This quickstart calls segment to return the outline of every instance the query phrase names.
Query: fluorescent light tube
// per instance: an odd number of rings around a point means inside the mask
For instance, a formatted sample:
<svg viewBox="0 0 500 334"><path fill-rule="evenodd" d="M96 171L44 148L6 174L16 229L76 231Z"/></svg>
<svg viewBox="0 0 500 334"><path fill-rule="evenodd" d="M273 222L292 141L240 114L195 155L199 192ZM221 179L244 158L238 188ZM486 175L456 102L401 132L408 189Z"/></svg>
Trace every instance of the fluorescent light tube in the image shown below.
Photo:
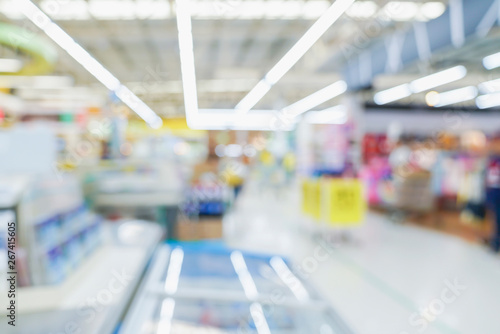
<svg viewBox="0 0 500 334"><path fill-rule="evenodd" d="M299 40L278 62L252 90L237 104L236 109L242 113L246 113L257 104L272 86L282 78L298 61L324 33L350 6L356 0L336 0L314 24L309 29ZM269 86L268 90L262 89L262 86Z"/></svg>
<svg viewBox="0 0 500 334"><path fill-rule="evenodd" d="M500 51L499 53L493 54L484 58L483 61L483 65L486 69L491 70L500 67Z"/></svg>
<svg viewBox="0 0 500 334"><path fill-rule="evenodd" d="M383 7L383 12L386 16L395 21L409 21L414 19L419 13L420 8L418 4L414 2L406 1L390 1Z"/></svg>
<svg viewBox="0 0 500 334"><path fill-rule="evenodd" d="M125 104L132 110L138 114L142 119L146 121L151 128L157 129L161 127L163 123L162 119L155 113L140 99L124 85L120 85L120 86L115 92L116 96Z"/></svg>
<svg viewBox="0 0 500 334"><path fill-rule="evenodd" d="M498 93L494 93L480 96L476 99L476 104L479 109L486 109L500 106L500 92L496 92Z"/></svg>
<svg viewBox="0 0 500 334"><path fill-rule="evenodd" d="M177 8L177 23L179 44L181 68L186 120L189 127L193 128L196 117L198 113L198 103L195 68L191 19L189 0L176 0Z"/></svg>
<svg viewBox="0 0 500 334"><path fill-rule="evenodd" d="M346 14L350 17L358 19L368 19L372 17L378 12L379 8L377 4L373 1L356 1L346 12Z"/></svg>
<svg viewBox="0 0 500 334"><path fill-rule="evenodd" d="M417 79L408 84L403 84L380 92L374 95L375 104L382 105L402 99L409 96L413 93L420 93L464 78L467 74L467 69L463 66L460 65L446 70L435 73L434 74Z"/></svg>
<svg viewBox="0 0 500 334"><path fill-rule="evenodd" d="M282 111L285 115L295 117L319 105L344 93L347 89L347 84L343 81L338 81L308 96L289 106L284 108Z"/></svg>
<svg viewBox="0 0 500 334"><path fill-rule="evenodd" d="M432 97L432 102L428 100L428 105L436 107L441 107L472 100L477 97L478 93L478 89L474 86L470 86L442 93L439 93Z"/></svg>
<svg viewBox="0 0 500 334"><path fill-rule="evenodd" d="M379 105L383 105L402 99L411 95L412 93L409 84L404 84L379 92L374 95L374 102Z"/></svg>
<svg viewBox="0 0 500 334"><path fill-rule="evenodd" d="M486 94L492 93L500 91L500 79L495 79L497 80L493 80L482 83L478 86L481 93Z"/></svg>
<svg viewBox="0 0 500 334"><path fill-rule="evenodd" d="M159 128L162 124L162 119L141 100L126 87L101 64L77 43L62 29L55 23L41 10L29 0L16 0L25 16L42 30L57 44L63 49L87 70L91 74L108 89L112 91L128 106L142 118L153 128Z"/></svg>
<svg viewBox="0 0 500 334"><path fill-rule="evenodd" d="M272 86L265 78L260 80L254 88L239 102L235 109L236 109L238 113L245 113L249 111L257 102L261 100L263 96L265 96Z"/></svg>
<svg viewBox="0 0 500 334"><path fill-rule="evenodd" d="M438 72L428 76L412 81L410 85L412 93L420 93L434 88L443 85L459 80L465 77L467 73L467 69L463 66L460 65L443 71Z"/></svg>

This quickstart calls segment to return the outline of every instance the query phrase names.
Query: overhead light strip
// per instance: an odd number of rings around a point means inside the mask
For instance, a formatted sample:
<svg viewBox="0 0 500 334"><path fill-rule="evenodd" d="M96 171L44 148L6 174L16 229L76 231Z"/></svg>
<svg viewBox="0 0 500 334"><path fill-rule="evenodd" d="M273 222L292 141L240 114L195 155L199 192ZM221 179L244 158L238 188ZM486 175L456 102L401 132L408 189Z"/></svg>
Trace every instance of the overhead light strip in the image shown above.
<svg viewBox="0 0 500 334"><path fill-rule="evenodd" d="M299 40L278 62L252 90L237 104L236 108L239 113L246 113L256 105L275 83L279 81L299 60L326 31L351 5L356 0L336 0L325 12L309 29Z"/></svg>
<svg viewBox="0 0 500 334"><path fill-rule="evenodd" d="M500 79L495 79L493 80L487 81L478 85L478 87L481 92L481 93L486 94L497 92L499 92L500 90Z"/></svg>
<svg viewBox="0 0 500 334"><path fill-rule="evenodd" d="M75 0L71 1L63 0L58 0L59 5L55 11L54 0L41 0L38 5L55 20L61 21L80 20L162 20L171 18L174 14L167 0L126 1L118 0ZM197 0L193 3L193 18L205 19L248 20L255 19L272 20L295 19L313 20L319 18L331 4L329 0L288 1L276 0L246 0L238 3L238 7L230 4L215 4L211 1ZM426 21L439 17L444 13L446 6L441 2L432 1L419 4L406 1L392 1L382 8L374 1L359 1L346 12L347 16L359 20L367 20L378 17L395 21ZM23 17L15 5L16 0L1 0L0 5L0 10L7 18L16 20Z"/></svg>
<svg viewBox="0 0 500 334"><path fill-rule="evenodd" d="M429 106L438 107L442 107L464 102L475 99L478 94L478 89L474 86L470 86L441 93L432 92L428 93L426 97L426 101Z"/></svg>
<svg viewBox="0 0 500 334"><path fill-rule="evenodd" d="M500 92L496 92L498 93L494 93L480 96L476 99L476 104L479 109L487 109L500 106Z"/></svg>
<svg viewBox="0 0 500 334"><path fill-rule="evenodd" d="M483 65L487 70L491 70L500 67L500 52L499 52L486 57L483 60Z"/></svg>
<svg viewBox="0 0 500 334"><path fill-rule="evenodd" d="M55 23L41 10L30 0L17 0L20 9L27 18L42 30L57 44L63 49L80 64L92 75L107 88L115 93L119 99L140 116L150 126L154 128L160 128L163 122L160 117L132 92L125 86L111 73L68 35L64 30Z"/></svg>
<svg viewBox="0 0 500 334"><path fill-rule="evenodd" d="M307 111L312 109L317 106L344 93L347 89L347 85L345 81L340 80L298 101L289 106L284 108L282 111L283 114L289 117L295 117Z"/></svg>
<svg viewBox="0 0 500 334"><path fill-rule="evenodd" d="M376 93L374 97L374 102L379 105L383 105L405 98L411 95L412 93L411 89L409 84L403 84L377 93Z"/></svg>
<svg viewBox="0 0 500 334"><path fill-rule="evenodd" d="M452 82L457 81L463 78L467 75L467 69L463 66L460 65L443 71L438 72L428 76L412 81L410 85L413 93L419 93L441 86Z"/></svg>
<svg viewBox="0 0 500 334"><path fill-rule="evenodd" d="M379 105L383 105L408 97L413 94L420 93L464 78L467 74L467 69L463 66L460 65L443 71L438 72L428 76L415 80L410 83L404 84L376 93L374 97L374 102Z"/></svg>
<svg viewBox="0 0 500 334"><path fill-rule="evenodd" d="M190 4L190 0L176 0L177 8L177 23L179 44L182 80L184 97L186 119L188 126L193 127L198 111L198 102L195 69L193 43L192 26L191 21Z"/></svg>

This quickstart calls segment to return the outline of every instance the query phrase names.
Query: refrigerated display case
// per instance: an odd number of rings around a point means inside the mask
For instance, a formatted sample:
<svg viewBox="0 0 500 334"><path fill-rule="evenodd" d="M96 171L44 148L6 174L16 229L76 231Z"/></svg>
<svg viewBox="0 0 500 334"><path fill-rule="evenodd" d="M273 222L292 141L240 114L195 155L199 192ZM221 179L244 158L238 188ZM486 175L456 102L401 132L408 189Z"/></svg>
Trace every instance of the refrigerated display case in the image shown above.
<svg viewBox="0 0 500 334"><path fill-rule="evenodd" d="M320 298L311 286L294 273L287 261L281 257L252 254L226 248L222 245L215 242L203 242L201 243L177 243L162 246L154 256L149 270L125 318L118 334L209 333L296 334L303 333L338 334L349 334L353 333L327 302Z"/></svg>

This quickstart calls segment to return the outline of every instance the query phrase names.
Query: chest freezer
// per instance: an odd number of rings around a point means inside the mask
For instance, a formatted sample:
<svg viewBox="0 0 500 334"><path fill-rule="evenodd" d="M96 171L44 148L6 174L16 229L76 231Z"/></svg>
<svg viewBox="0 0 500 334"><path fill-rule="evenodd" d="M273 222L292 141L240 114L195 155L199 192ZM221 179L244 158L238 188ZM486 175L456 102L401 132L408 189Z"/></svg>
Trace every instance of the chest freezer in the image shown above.
<svg viewBox="0 0 500 334"><path fill-rule="evenodd" d="M301 334L305 333L332 334L353 334L326 301L322 300L310 285L296 274L286 260L280 257L253 254L229 249L218 243L207 242L205 243L180 243L161 246L153 258L150 267L118 333L123 334L181 334L185 333L242 334Z"/></svg>

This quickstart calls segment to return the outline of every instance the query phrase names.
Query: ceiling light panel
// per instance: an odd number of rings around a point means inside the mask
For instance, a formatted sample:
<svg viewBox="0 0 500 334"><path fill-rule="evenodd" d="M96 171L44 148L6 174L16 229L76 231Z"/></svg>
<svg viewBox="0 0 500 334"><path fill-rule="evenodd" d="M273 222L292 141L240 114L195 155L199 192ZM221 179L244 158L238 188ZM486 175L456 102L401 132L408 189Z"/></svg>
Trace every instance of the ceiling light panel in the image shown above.
<svg viewBox="0 0 500 334"><path fill-rule="evenodd" d="M396 21L409 21L414 19L419 13L419 5L413 2L409 2L391 1L385 5L383 14L390 19Z"/></svg>
<svg viewBox="0 0 500 334"><path fill-rule="evenodd" d="M266 2L262 1L243 1L238 5L240 9L239 13L238 18L243 19L260 19L264 18L265 12L264 7Z"/></svg>
<svg viewBox="0 0 500 334"><path fill-rule="evenodd" d="M139 19L151 19L155 20L162 19L166 19L173 16L171 11L171 7L168 1L158 0L141 0L136 2L136 17Z"/></svg>
<svg viewBox="0 0 500 334"><path fill-rule="evenodd" d="M192 15L194 19L299 19L316 20L332 5L329 0L312 0L308 1L296 0L273 0L265 1L261 0L235 1L200 0L193 1ZM74 0L69 1L42 0L39 5L53 20L125 20L144 19L157 20L175 17L175 12L172 12L170 2L166 0ZM346 13L350 18L367 20L377 17L387 20L400 21L426 21L437 18L444 13L446 6L441 2L436 1L421 3L416 3L408 1L391 1L381 9L375 1L358 1ZM22 19L23 15L16 6L15 0L0 0L0 12L11 19Z"/></svg>
<svg viewBox="0 0 500 334"><path fill-rule="evenodd" d="M314 19L318 18L329 8L330 4L328 1L307 1L304 6L303 8L303 12L302 16L303 18Z"/></svg>
<svg viewBox="0 0 500 334"><path fill-rule="evenodd" d="M88 7L88 3L83 0L61 1L45 0L40 3L40 8L46 13L54 20L87 20L91 18Z"/></svg>
<svg viewBox="0 0 500 334"><path fill-rule="evenodd" d="M346 11L346 15L347 15L352 18L361 19L366 19L371 18L375 15L376 15L379 9L378 5L373 1L357 1Z"/></svg>
<svg viewBox="0 0 500 334"><path fill-rule="evenodd" d="M301 17L303 12L304 2L302 1L288 1L284 2L280 2L282 7L285 3L286 9L286 11L283 11L283 6L281 9L281 18L289 19L293 19Z"/></svg>
<svg viewBox="0 0 500 334"><path fill-rule="evenodd" d="M134 1L130 0L93 0L89 2L89 12L94 18L101 19L113 20L114 19L131 20L136 18L136 6Z"/></svg>
<svg viewBox="0 0 500 334"><path fill-rule="evenodd" d="M287 16L290 18L295 18L300 17L301 13L302 6L302 2L296 1L287 1L275 0L265 1L263 8L264 10L264 17L270 19L284 18L282 17Z"/></svg>
<svg viewBox="0 0 500 334"><path fill-rule="evenodd" d="M91 19L104 20L121 20L150 19L154 20L170 18L172 15L169 2L165 0L93 0L86 1L82 0L62 1L48 0L44 0L40 2L40 8L54 20L87 20ZM0 7L2 11L4 7Z"/></svg>
<svg viewBox="0 0 500 334"><path fill-rule="evenodd" d="M420 15L419 19L423 21L425 21L435 19L439 17L445 12L446 8L445 4L441 2L427 2L420 5Z"/></svg>
<svg viewBox="0 0 500 334"><path fill-rule="evenodd" d="M24 18L24 14L22 12L16 4L14 0L2 0L4 1L0 1L0 13L1 13L7 17L7 18L15 20L22 19Z"/></svg>

